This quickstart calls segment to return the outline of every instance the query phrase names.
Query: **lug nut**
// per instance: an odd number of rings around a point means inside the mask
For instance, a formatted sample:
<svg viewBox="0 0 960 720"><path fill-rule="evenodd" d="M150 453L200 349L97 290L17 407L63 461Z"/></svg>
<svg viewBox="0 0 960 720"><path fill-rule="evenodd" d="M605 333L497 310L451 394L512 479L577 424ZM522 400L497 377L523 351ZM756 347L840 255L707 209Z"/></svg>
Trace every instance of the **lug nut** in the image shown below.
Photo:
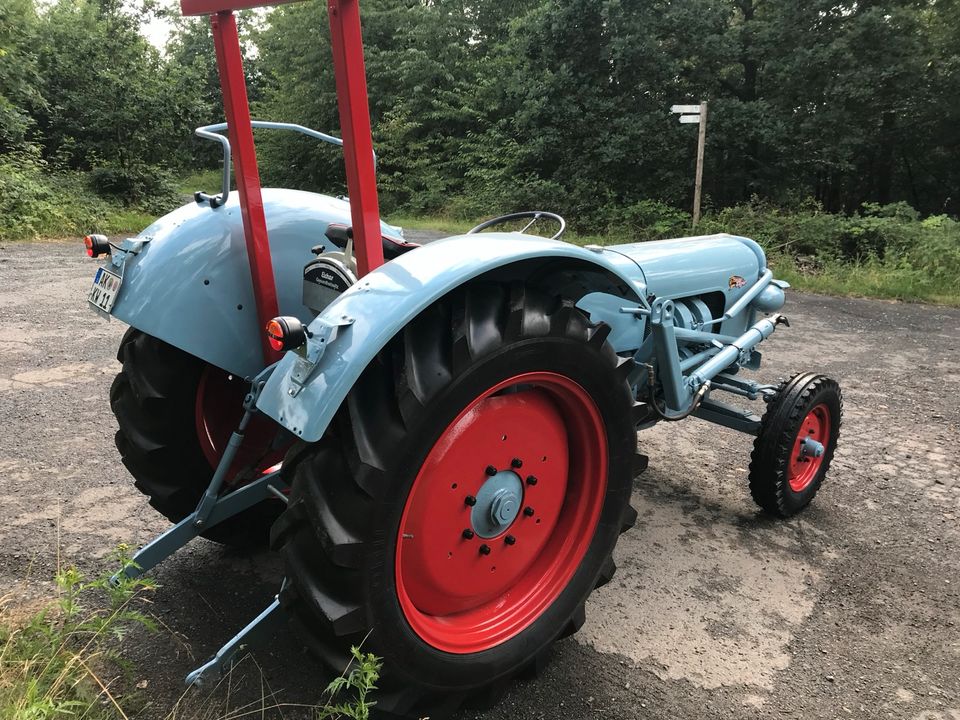
<svg viewBox="0 0 960 720"><path fill-rule="evenodd" d="M462 531L462 535L463 539L468 540L472 539L475 534L473 530L467 528Z"/></svg>
<svg viewBox="0 0 960 720"><path fill-rule="evenodd" d="M504 540L507 545L513 545L517 542L515 537L511 535L507 535Z"/></svg>
<svg viewBox="0 0 960 720"><path fill-rule="evenodd" d="M514 458L511 462L511 466L514 468L521 468L523 464L522 460L518 458Z"/></svg>
<svg viewBox="0 0 960 720"><path fill-rule="evenodd" d="M536 485L538 481L538 480L535 476L531 475L526 478L526 480L527 484L531 486Z"/></svg>
<svg viewBox="0 0 960 720"><path fill-rule="evenodd" d="M469 506L475 506L477 501L475 497L471 495L467 495L465 499L465 504Z"/></svg>
<svg viewBox="0 0 960 720"><path fill-rule="evenodd" d="M482 544L479 548L479 551L481 555L489 555L491 551L490 547L486 544Z"/></svg>
<svg viewBox="0 0 960 720"><path fill-rule="evenodd" d="M525 516L530 517L534 515L534 508L528 506L524 508L523 513Z"/></svg>
<svg viewBox="0 0 960 720"><path fill-rule="evenodd" d="M489 476L493 476L497 474L498 470L492 465L488 465L485 470L485 473Z"/></svg>

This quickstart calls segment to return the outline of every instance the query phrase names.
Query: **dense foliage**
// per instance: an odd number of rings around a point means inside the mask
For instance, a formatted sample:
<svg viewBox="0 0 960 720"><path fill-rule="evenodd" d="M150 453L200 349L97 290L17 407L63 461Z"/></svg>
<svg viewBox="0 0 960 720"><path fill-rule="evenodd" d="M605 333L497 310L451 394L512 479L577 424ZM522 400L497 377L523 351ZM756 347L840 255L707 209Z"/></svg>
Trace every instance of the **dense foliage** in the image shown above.
<svg viewBox="0 0 960 720"><path fill-rule="evenodd" d="M453 209L471 214L536 205L560 209L584 225L619 221L619 209L649 199L689 207L696 135L694 126L681 126L667 110L672 103L710 101L705 178L706 201L718 209L759 197L782 205L812 198L830 212L856 212L864 202L906 201L924 213L958 213L960 136L960 17L955 0L881 0L873 2L750 0L488 0L476 6L458 0L366 0L364 11L371 102L385 202L412 211ZM329 129L337 126L323 4L309 3L276 8L257 40L265 90L261 113ZM270 155L283 181L320 184L337 176L336 158L295 139L270 139Z"/></svg>
<svg viewBox="0 0 960 720"><path fill-rule="evenodd" d="M688 232L696 131L668 112L670 104L709 101L705 178L706 227L744 232L793 253L836 260L951 264L956 257L960 173L960 3L956 0L871 0L867 2L744 0L363 0L364 36L381 199L384 212L474 217L533 207L560 211L583 233L645 238ZM103 199L156 213L177 201L171 175L217 166L219 148L192 136L192 129L222 116L210 31L206 20L180 18L170 0L5 0L0 3L0 235L34 235L106 222ZM240 16L254 114L336 132L338 125L325 4L314 0ZM344 191L341 154L330 146L286 133L257 132L265 181L331 192ZM165 13L174 32L162 53L138 32L141 21ZM917 247L938 248L920 259Z"/></svg>

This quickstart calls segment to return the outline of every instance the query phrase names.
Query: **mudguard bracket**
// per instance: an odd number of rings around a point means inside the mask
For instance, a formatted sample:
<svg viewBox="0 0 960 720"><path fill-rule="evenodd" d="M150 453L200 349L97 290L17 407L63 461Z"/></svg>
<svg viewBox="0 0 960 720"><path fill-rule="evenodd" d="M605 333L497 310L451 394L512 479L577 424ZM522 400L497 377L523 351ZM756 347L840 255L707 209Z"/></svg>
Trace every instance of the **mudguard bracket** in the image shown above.
<svg viewBox="0 0 960 720"><path fill-rule="evenodd" d="M291 383L287 393L292 397L296 397L300 392L312 379L323 356L328 348L336 339L341 328L348 327L354 323L354 318L344 314L332 320L320 317L316 318L310 326L310 333L302 354L298 352L294 365L290 374Z"/></svg>

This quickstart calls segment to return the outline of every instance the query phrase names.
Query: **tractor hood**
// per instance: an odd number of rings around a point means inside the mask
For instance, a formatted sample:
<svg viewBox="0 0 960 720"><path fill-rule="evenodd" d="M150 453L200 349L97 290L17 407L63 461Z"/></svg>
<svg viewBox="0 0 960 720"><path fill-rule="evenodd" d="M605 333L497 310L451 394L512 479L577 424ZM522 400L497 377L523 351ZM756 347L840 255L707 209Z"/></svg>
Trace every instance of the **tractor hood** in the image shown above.
<svg viewBox="0 0 960 720"><path fill-rule="evenodd" d="M646 282L648 292L660 297L676 298L693 296L721 290L735 300L739 289L754 284L766 268L765 255L759 245L751 239L724 234L711 235L609 246L603 249L618 253L632 260L640 267Z"/></svg>

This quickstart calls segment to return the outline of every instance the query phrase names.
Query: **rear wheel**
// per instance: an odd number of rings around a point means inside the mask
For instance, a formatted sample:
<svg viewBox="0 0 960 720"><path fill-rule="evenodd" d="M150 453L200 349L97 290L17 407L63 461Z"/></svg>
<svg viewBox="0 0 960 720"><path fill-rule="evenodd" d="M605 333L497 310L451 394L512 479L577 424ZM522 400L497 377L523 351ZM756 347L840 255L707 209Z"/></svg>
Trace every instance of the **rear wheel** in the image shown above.
<svg viewBox="0 0 960 720"><path fill-rule="evenodd" d="M111 386L110 403L120 427L114 438L123 462L134 478L136 488L149 497L150 505L173 522L178 522L195 509L232 432L243 414L242 402L248 387L246 382L133 327L126 332L117 355L123 367ZM203 537L236 546L256 546L266 544L270 526L279 513L280 503L270 499L207 530ZM264 418L254 418L230 475L236 485L253 478L282 459L282 450L270 449L278 428Z"/></svg>
<svg viewBox="0 0 960 720"><path fill-rule="evenodd" d="M631 413L633 402L625 377L631 363L617 357L605 341L607 326L591 326L575 307L524 288L476 284L435 304L415 320L364 372L338 416L334 435L298 452L286 467L294 470L290 506L274 527L274 542L283 548L289 581L280 598L302 624L319 655L339 672L348 662L350 645L361 645L383 658L385 673L376 708L394 715L437 715L454 709L463 699L483 695L487 702L516 672L542 664L553 641L580 628L588 593L613 577L612 551L619 533L636 519L629 506L636 439Z"/></svg>

